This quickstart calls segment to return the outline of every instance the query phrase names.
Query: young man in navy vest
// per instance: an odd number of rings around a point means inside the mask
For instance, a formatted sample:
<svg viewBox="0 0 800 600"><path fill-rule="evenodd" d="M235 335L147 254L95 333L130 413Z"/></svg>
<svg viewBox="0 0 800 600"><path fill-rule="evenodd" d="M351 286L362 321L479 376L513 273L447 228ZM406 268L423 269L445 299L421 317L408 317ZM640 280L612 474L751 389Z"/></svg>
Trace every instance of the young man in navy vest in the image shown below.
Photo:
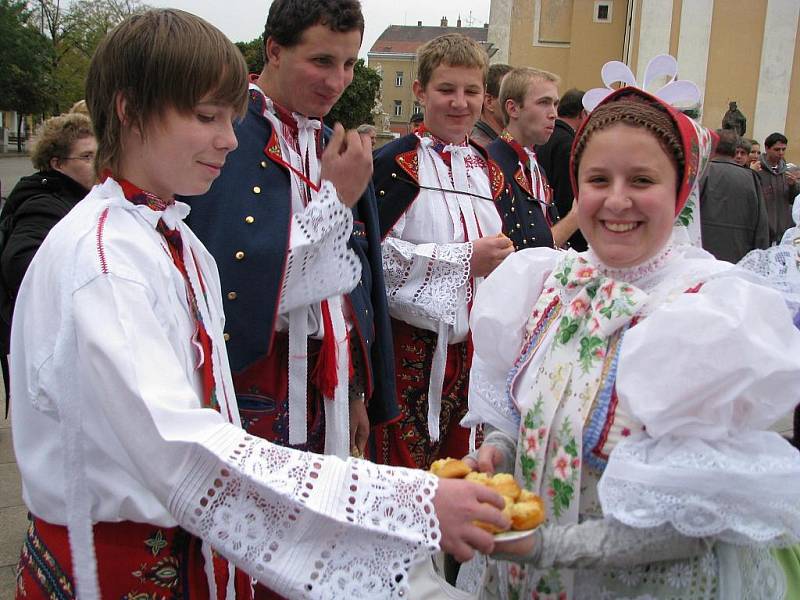
<svg viewBox="0 0 800 600"><path fill-rule="evenodd" d="M500 104L506 125L500 136L487 147L489 154L500 166L509 187L501 199L505 231L514 243L516 249L561 246L573 232L575 217L573 213L560 220L552 199L552 192L545 173L538 163L533 146L546 143L554 131L558 104L558 77L551 73L527 67L511 70L503 80L500 92Z"/></svg>
<svg viewBox="0 0 800 600"><path fill-rule="evenodd" d="M363 453L370 422L381 423L396 417L393 357L380 254L380 240L375 200L370 181L372 166L370 140L337 127L332 134L321 122L351 81L365 25L358 0L275 0L271 5L264 33L266 62L261 74L251 77L248 114L235 127L238 145L207 195L188 200L193 208L188 222L219 263L226 320L225 337L243 423L249 432L277 443L340 456ZM343 139L343 151L324 151L331 137Z"/></svg>

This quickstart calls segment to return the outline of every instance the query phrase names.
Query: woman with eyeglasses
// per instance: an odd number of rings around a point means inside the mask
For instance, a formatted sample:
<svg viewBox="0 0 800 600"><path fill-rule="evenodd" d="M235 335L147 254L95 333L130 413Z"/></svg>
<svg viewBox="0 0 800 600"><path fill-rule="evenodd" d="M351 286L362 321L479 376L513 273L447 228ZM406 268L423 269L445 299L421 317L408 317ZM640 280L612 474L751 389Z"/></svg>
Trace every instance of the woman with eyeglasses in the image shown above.
<svg viewBox="0 0 800 600"><path fill-rule="evenodd" d="M90 119L84 114L71 113L47 119L33 147L31 159L37 172L22 178L12 190L0 215L0 271L2 275L0 294L0 339L3 360L7 353L11 319L18 289L32 259L48 233L88 192L95 182L94 161L97 146Z"/></svg>

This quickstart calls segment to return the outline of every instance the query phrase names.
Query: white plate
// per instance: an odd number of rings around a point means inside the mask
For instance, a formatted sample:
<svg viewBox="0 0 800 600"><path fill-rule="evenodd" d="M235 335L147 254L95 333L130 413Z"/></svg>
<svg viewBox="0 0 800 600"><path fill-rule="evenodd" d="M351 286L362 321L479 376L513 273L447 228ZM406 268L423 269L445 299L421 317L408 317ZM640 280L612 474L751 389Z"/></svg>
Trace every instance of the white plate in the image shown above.
<svg viewBox="0 0 800 600"><path fill-rule="evenodd" d="M494 537L495 541L500 541L500 542L520 540L533 535L537 528L533 528L533 529L517 531L508 531L495 534Z"/></svg>

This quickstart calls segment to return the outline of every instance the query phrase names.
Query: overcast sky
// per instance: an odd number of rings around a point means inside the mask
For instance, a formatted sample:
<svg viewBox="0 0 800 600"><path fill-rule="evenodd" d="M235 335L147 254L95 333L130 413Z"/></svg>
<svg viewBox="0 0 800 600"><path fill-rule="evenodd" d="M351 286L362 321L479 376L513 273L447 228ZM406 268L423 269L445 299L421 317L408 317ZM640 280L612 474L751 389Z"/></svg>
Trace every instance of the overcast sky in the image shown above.
<svg viewBox="0 0 800 600"><path fill-rule="evenodd" d="M365 34L360 55L366 59L366 53L377 38L389 25L415 25L421 19L424 25L439 25L442 16L447 16L450 26L455 26L457 17L461 14L463 26L467 26L471 14L474 26L481 26L488 21L490 0L361 0L365 21ZM179 8L197 14L217 26L233 41L249 41L262 34L270 0L144 0L148 5Z"/></svg>

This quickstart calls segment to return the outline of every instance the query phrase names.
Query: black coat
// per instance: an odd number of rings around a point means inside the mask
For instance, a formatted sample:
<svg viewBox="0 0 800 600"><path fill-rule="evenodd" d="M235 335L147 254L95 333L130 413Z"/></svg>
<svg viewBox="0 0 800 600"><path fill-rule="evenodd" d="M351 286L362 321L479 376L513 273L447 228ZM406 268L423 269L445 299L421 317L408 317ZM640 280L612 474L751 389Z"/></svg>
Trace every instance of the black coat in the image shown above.
<svg viewBox="0 0 800 600"><path fill-rule="evenodd" d="M547 143L536 147L537 160L540 166L544 171L553 190L554 202L560 217L566 216L572 207L574 196L570 180L569 165L571 149L575 136L575 131L564 121L556 119L554 132ZM587 249L587 242L579 230L566 241L568 246L578 251L583 251Z"/></svg>
<svg viewBox="0 0 800 600"><path fill-rule="evenodd" d="M15 300L24 275L35 254L49 232L89 191L81 185L61 172L48 170L38 172L22 178L11 192L0 216L0 221L10 216L10 224L0 260L4 290L2 301L2 318L9 323ZM8 335L4 331L3 342L7 349Z"/></svg>

